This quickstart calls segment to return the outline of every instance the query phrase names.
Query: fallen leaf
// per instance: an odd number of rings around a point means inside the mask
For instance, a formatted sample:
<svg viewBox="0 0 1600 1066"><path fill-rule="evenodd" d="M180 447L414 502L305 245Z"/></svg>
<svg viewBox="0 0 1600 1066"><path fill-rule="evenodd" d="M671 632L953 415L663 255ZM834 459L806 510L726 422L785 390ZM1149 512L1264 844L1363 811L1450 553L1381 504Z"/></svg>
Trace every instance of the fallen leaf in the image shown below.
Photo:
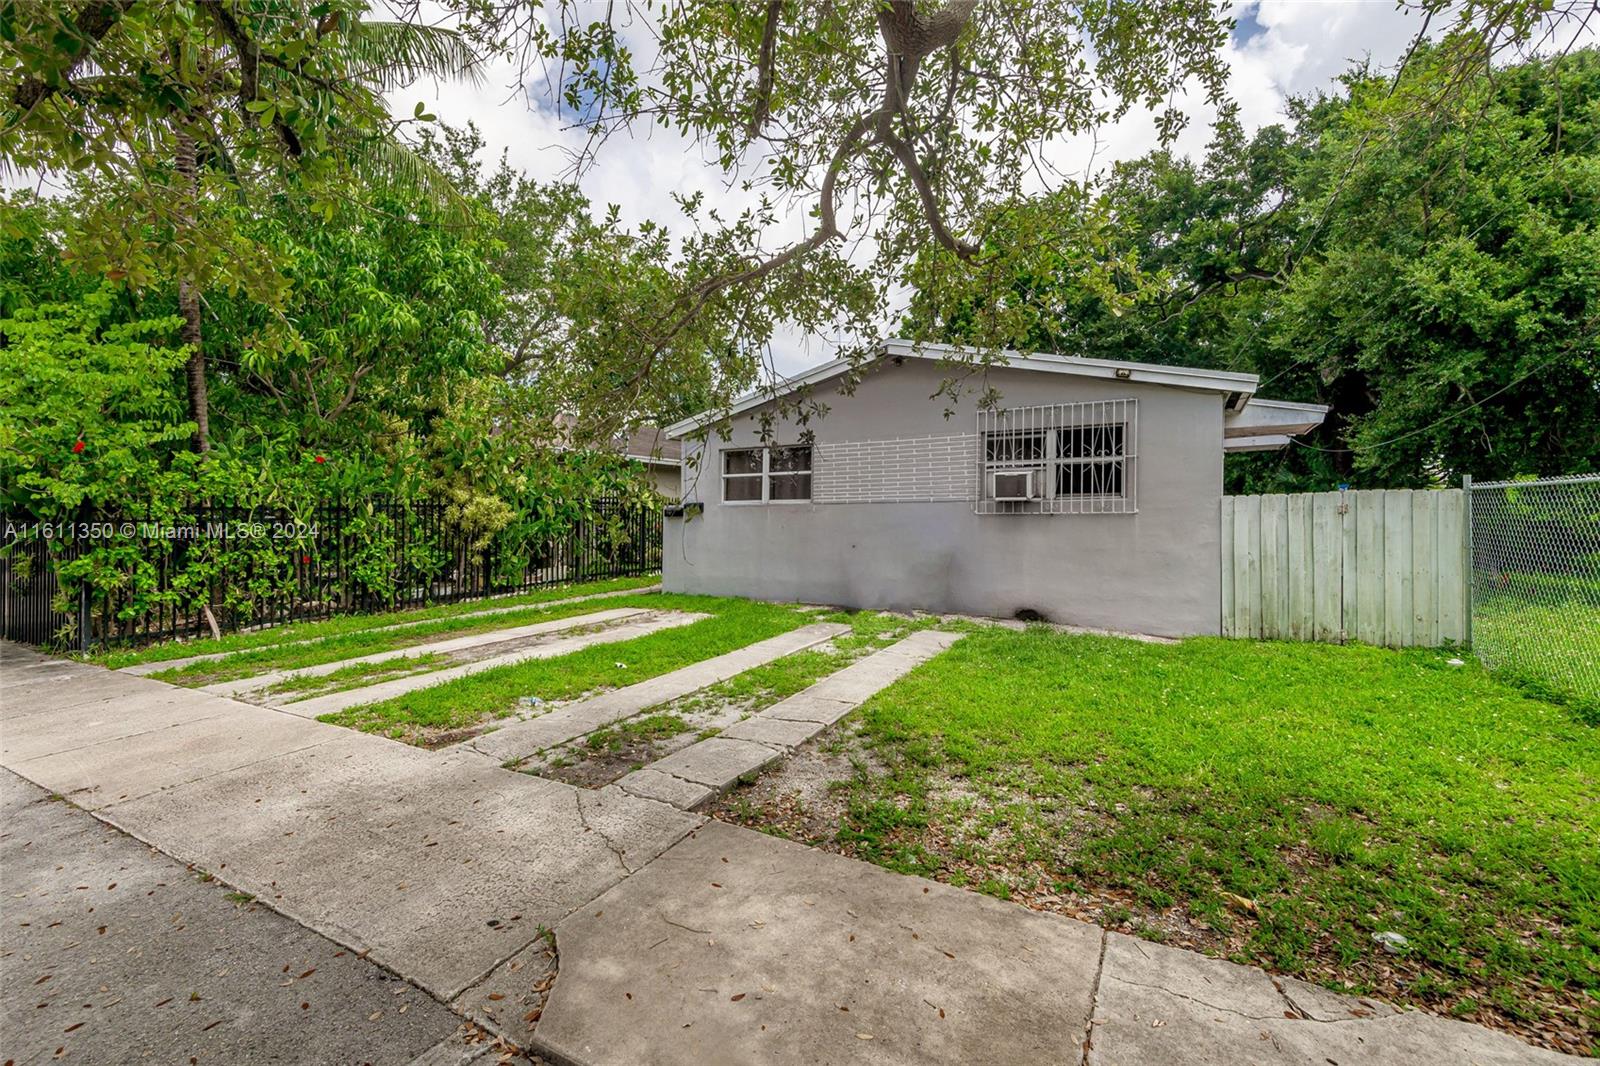
<svg viewBox="0 0 1600 1066"><path fill-rule="evenodd" d="M1223 892L1223 897L1230 907L1252 914L1258 913L1259 907L1256 901L1233 893Z"/></svg>

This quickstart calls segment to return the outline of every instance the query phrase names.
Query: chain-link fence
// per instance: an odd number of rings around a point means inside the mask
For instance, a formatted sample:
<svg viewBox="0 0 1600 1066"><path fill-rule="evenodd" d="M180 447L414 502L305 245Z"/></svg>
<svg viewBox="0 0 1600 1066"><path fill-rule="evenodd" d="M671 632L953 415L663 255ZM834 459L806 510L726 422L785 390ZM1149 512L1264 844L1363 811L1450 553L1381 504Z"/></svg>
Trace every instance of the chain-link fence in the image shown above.
<svg viewBox="0 0 1600 1066"><path fill-rule="evenodd" d="M1487 665L1600 711L1600 474L1538 480L1470 484L1472 559L1472 644Z"/></svg>

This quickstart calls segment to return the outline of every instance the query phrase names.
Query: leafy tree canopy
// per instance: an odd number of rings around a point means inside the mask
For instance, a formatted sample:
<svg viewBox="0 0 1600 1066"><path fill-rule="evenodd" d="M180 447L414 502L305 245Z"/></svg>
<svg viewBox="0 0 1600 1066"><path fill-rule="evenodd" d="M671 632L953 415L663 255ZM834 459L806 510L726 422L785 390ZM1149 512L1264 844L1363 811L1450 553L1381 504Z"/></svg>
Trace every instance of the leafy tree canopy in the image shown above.
<svg viewBox="0 0 1600 1066"><path fill-rule="evenodd" d="M1315 437L1284 454L1230 459L1230 486L1257 490L1323 488L1348 479L1364 485L1423 485L1445 478L1588 472L1600 464L1600 52L1585 50L1462 78L1457 58L1448 49L1423 47L1412 56L1399 82L1358 65L1343 78L1344 92L1295 103L1289 123L1247 136L1227 109L1203 158L1188 161L1163 150L1119 167L1080 215L1095 222L1113 278L1056 247L1006 279L1009 300L1037 314L1018 342L1033 349L1256 372L1269 396L1332 404L1330 420ZM977 299L939 303L925 291L913 311L911 328L958 340L981 336L991 303Z"/></svg>

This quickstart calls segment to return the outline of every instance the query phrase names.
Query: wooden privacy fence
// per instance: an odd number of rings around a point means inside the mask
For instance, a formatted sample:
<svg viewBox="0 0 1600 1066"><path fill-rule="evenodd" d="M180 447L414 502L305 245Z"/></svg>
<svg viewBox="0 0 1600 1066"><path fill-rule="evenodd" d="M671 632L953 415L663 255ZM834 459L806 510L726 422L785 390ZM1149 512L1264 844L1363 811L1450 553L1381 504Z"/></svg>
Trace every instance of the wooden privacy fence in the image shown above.
<svg viewBox="0 0 1600 1066"><path fill-rule="evenodd" d="M1461 489L1443 490L1370 490L1305 494L1223 497L1221 511L1222 633L1232 637L1338 642L1357 641L1386 646L1437 646L1448 642L1465 643L1470 639L1469 589L1466 562L1470 536L1468 504Z"/></svg>

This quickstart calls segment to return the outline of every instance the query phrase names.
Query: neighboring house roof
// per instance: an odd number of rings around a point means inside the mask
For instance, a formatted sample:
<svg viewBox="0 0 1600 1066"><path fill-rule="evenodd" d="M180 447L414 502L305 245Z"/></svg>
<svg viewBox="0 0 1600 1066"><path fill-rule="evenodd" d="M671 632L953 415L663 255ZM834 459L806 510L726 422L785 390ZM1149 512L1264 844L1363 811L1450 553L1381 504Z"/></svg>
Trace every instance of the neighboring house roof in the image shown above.
<svg viewBox="0 0 1600 1066"><path fill-rule="evenodd" d="M605 450L650 465L678 467L682 463L682 441L671 439L659 426L644 424L634 429L624 436L613 437ZM561 431L561 450L573 450L571 436L577 419L569 415L558 415L555 420Z"/></svg>
<svg viewBox="0 0 1600 1066"><path fill-rule="evenodd" d="M1225 437L1230 438L1225 451L1256 450L1287 446L1289 435L1306 432L1320 424L1328 410L1327 406L1255 399L1258 375L1236 372L1006 350L1001 364L1012 368L1101 379L1126 380L1193 390L1218 392L1225 397ZM837 359L817 366L777 384L745 394L724 409L711 409L670 425L664 431L669 438L681 438L724 417L733 417L851 370L849 359ZM881 358L918 358L940 361L977 353L975 348L889 339L880 342ZM1269 438L1282 438L1281 443L1261 444L1261 448L1247 448L1246 441L1260 443Z"/></svg>
<svg viewBox="0 0 1600 1066"><path fill-rule="evenodd" d="M625 457L653 465L679 466L682 459L682 441L670 438L662 428L654 425L641 425L623 438L614 439L613 444Z"/></svg>

